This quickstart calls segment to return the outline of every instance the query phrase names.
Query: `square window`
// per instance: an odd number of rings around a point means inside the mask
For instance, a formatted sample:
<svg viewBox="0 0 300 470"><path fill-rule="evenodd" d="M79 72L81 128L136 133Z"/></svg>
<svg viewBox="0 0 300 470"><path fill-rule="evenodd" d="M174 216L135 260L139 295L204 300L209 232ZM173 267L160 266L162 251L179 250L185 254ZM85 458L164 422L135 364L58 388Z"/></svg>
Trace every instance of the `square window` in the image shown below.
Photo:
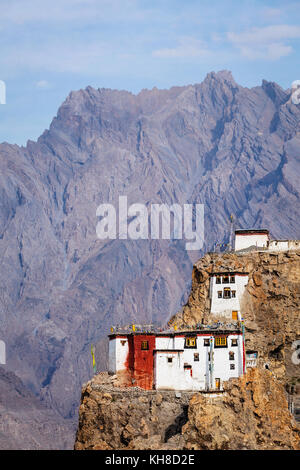
<svg viewBox="0 0 300 470"><path fill-rule="evenodd" d="M229 283L229 276L228 275L224 275L223 278L223 283Z"/></svg>
<svg viewBox="0 0 300 470"><path fill-rule="evenodd" d="M209 346L210 344L209 339L204 339L204 346Z"/></svg>
<svg viewBox="0 0 300 470"><path fill-rule="evenodd" d="M219 337L215 337L215 347L227 347L227 337L225 336L221 336Z"/></svg>
<svg viewBox="0 0 300 470"><path fill-rule="evenodd" d="M199 361L199 353L194 353L194 361L197 362Z"/></svg>
<svg viewBox="0 0 300 470"><path fill-rule="evenodd" d="M167 360L168 363L172 363L173 362L173 358L172 357L168 357Z"/></svg>
<svg viewBox="0 0 300 470"><path fill-rule="evenodd" d="M231 342L231 346L238 346L238 342L237 339L232 339Z"/></svg>
<svg viewBox="0 0 300 470"><path fill-rule="evenodd" d="M221 276L217 276L216 279L216 284L221 284Z"/></svg>
<svg viewBox="0 0 300 470"><path fill-rule="evenodd" d="M218 298L222 298L222 291L218 291Z"/></svg>
<svg viewBox="0 0 300 470"><path fill-rule="evenodd" d="M196 348L196 337L186 337L185 340L185 348Z"/></svg>
<svg viewBox="0 0 300 470"><path fill-rule="evenodd" d="M230 364L230 370L234 370L235 368L235 364Z"/></svg>
<svg viewBox="0 0 300 470"><path fill-rule="evenodd" d="M149 342L147 341L142 341L141 344L141 350L149 350Z"/></svg>
<svg viewBox="0 0 300 470"><path fill-rule="evenodd" d="M126 340L121 340L121 345L124 346L126 344Z"/></svg>
<svg viewBox="0 0 300 470"><path fill-rule="evenodd" d="M229 360L234 360L234 352L230 351L229 354Z"/></svg>
<svg viewBox="0 0 300 470"><path fill-rule="evenodd" d="M230 283L235 283L235 277L236 276L232 275L230 277Z"/></svg>

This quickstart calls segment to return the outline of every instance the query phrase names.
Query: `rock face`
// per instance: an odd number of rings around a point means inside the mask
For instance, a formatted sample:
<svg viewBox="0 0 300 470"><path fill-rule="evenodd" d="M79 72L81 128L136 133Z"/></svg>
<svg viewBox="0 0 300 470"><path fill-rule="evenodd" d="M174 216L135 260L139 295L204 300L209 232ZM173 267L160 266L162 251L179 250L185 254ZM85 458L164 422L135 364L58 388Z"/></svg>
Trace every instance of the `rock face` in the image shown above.
<svg viewBox="0 0 300 470"><path fill-rule="evenodd" d="M175 392L147 391L136 388L124 389L114 386L113 380L104 375L97 376L83 387L81 404L79 411L79 423L75 446L75 450L150 449L194 449L198 450L229 449L235 450L246 449L300 449L300 433L289 411L284 389L273 377L269 370L249 369L246 375L237 379L232 379L225 384L225 392L215 397L201 393L187 392L175 395Z"/></svg>
<svg viewBox="0 0 300 470"><path fill-rule="evenodd" d="M73 422L64 419L58 414L46 407L32 392L27 389L19 378L11 372L7 372L3 367L0 367L0 448L13 450L42 449L67 449L71 447L74 441L75 430Z"/></svg>
<svg viewBox="0 0 300 470"><path fill-rule="evenodd" d="M288 405L283 387L273 379L271 372L255 368L248 370L247 374L237 379L232 379L226 383L224 395L217 399L208 400L200 394L194 396L190 402L188 412L188 421L184 426L182 431L185 442L185 448L200 450L238 450L242 449L257 450L281 450L288 449L295 450L300 448L300 432L288 409Z"/></svg>
<svg viewBox="0 0 300 470"><path fill-rule="evenodd" d="M280 381L288 385L296 378L300 381L299 365L293 363L292 359L294 342L300 339L300 318L299 314L300 302L300 251L278 253L256 252L245 254L228 253L224 254L208 253L195 264L193 271L192 289L186 305L181 311L170 320L170 325L194 325L198 322L211 323L217 318L210 315L209 283L211 273L234 270L249 273L249 279L242 303L242 312L245 323L245 349L258 351L260 367L268 367Z"/></svg>
<svg viewBox="0 0 300 470"><path fill-rule="evenodd" d="M151 240L111 240L101 241L96 238L96 208L101 203L117 203L120 195L127 195L129 203L203 203L205 207L205 243L203 250L211 249L215 241L227 241L229 215L233 213L240 226L268 227L274 237L299 238L300 207L299 202L300 108L290 102L290 92L269 81L251 89L238 86L229 72L209 73L201 84L162 90L144 90L136 96L124 91L87 88L70 94L59 109L48 130L35 142L28 141L26 148L4 143L0 145L0 335L7 345L7 369L14 371L31 391L64 417L74 417L78 406L81 384L91 376L90 343L97 343L96 356L99 371L106 368L106 335L112 323L166 321L184 302L188 291L192 264L201 254L185 251L185 241ZM274 349L283 342L278 335Z"/></svg>

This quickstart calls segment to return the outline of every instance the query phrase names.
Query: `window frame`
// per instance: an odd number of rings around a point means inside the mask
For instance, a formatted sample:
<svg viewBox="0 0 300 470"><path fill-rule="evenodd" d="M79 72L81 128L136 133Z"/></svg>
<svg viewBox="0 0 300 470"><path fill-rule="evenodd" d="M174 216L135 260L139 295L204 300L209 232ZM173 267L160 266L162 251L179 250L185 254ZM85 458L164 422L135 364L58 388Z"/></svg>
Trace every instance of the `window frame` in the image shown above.
<svg viewBox="0 0 300 470"><path fill-rule="evenodd" d="M230 299L231 297L231 291L230 287L225 287L223 290L223 298L226 299ZM227 292L230 294L227 296L225 296L225 292Z"/></svg>
<svg viewBox="0 0 300 470"><path fill-rule="evenodd" d="M148 351L149 349L149 341L147 340L142 340L141 343L141 350L144 351Z"/></svg>
<svg viewBox="0 0 300 470"><path fill-rule="evenodd" d="M214 341L214 347L217 348L227 348L228 346L227 336L215 336Z"/></svg>
<svg viewBox="0 0 300 470"><path fill-rule="evenodd" d="M184 348L187 349L196 349L197 347L197 336L187 336L185 337L185 341ZM189 344L191 341L192 343L191 339L192 341L193 339L193 344Z"/></svg>

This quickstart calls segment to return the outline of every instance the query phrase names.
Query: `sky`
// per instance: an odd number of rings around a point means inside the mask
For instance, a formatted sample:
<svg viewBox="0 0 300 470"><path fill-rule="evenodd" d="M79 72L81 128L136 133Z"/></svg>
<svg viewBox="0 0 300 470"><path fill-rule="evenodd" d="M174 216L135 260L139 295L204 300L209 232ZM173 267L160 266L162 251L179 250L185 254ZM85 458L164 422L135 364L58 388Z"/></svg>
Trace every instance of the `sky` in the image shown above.
<svg viewBox="0 0 300 470"><path fill-rule="evenodd" d="M136 93L145 88L169 88L173 86L200 83L210 71L231 70L237 83L246 87L260 86L263 79L276 82L285 89L290 88L292 82L300 78L300 1L232 0L11 0L0 0L0 142L6 141L13 144L26 145L27 140L36 140L50 124L58 108L71 91L86 87L124 89Z"/></svg>

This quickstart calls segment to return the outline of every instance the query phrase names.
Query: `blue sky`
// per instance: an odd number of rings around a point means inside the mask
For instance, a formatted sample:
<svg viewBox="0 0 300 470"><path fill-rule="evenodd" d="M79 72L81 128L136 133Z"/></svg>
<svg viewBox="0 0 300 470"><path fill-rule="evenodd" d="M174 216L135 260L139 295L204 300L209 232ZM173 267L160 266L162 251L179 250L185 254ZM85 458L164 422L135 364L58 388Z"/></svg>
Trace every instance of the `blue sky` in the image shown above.
<svg viewBox="0 0 300 470"><path fill-rule="evenodd" d="M0 140L25 145L28 139L35 140L48 127L58 108L70 91L85 87L126 89L136 93L145 88L168 88L174 85L200 83L208 72L226 69L231 70L235 79L239 84L249 87L260 85L263 78L277 82L284 88L290 88L292 82L300 78L300 1L183 0L0 0L0 79L6 83L6 104L0 104Z"/></svg>

